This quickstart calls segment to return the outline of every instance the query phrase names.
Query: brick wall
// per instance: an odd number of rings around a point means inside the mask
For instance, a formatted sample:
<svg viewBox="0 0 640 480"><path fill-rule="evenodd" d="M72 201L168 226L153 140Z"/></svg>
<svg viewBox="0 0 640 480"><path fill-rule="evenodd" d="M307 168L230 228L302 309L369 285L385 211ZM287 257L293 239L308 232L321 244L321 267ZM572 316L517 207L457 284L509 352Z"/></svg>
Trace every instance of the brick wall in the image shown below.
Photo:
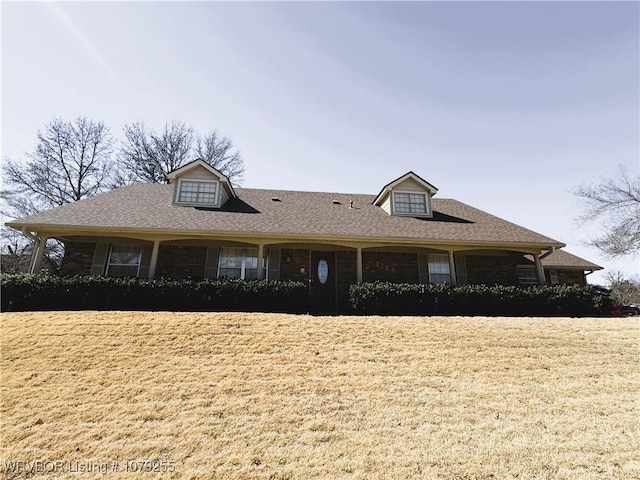
<svg viewBox="0 0 640 480"><path fill-rule="evenodd" d="M558 277L558 283L562 284L577 285L586 285L586 282L584 274L582 271L567 270L556 270ZM550 280L550 272L547 270L545 270L545 275L549 283Z"/></svg>
<svg viewBox="0 0 640 480"><path fill-rule="evenodd" d="M466 255L465 261L466 261L468 284L484 284L491 285L495 284L510 285L518 284L517 260L515 256Z"/></svg>
<svg viewBox="0 0 640 480"><path fill-rule="evenodd" d="M350 285L357 283L357 256L356 251L350 250L342 250L336 252L337 273L337 303L340 308L348 306L348 295Z"/></svg>
<svg viewBox="0 0 640 480"><path fill-rule="evenodd" d="M419 278L418 257L416 253L404 253L382 252L363 251L363 282L382 281L387 281L397 283L419 283Z"/></svg>
<svg viewBox="0 0 640 480"><path fill-rule="evenodd" d="M306 249L281 249L280 279L283 280L299 281L306 283L309 281L310 256L310 250ZM305 273L300 272L301 268L304 268Z"/></svg>
<svg viewBox="0 0 640 480"><path fill-rule="evenodd" d="M67 242L65 245L64 255L61 266L60 273L68 275L90 275L96 243L78 242Z"/></svg>
<svg viewBox="0 0 640 480"><path fill-rule="evenodd" d="M156 274L156 278L162 277L176 279L180 279L191 278L195 280L200 280L204 278L204 272L207 248L204 246L190 246L160 245L158 255Z"/></svg>

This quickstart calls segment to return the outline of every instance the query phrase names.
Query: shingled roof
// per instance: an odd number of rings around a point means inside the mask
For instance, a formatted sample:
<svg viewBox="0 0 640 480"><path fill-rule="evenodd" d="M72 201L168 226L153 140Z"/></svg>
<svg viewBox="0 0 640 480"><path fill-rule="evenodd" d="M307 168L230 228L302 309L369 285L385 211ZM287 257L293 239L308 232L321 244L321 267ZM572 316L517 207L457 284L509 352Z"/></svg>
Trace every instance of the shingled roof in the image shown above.
<svg viewBox="0 0 640 480"><path fill-rule="evenodd" d="M602 270L603 267L577 256L563 250L556 250L541 259L541 262L544 267L548 269L559 268L581 270Z"/></svg>
<svg viewBox="0 0 640 480"><path fill-rule="evenodd" d="M537 233L452 199L433 199L433 218L426 219L392 216L373 204L375 195L291 191L236 188L237 198L229 201L219 210L172 205L173 185L134 184L87 199L9 222L9 226L19 229L25 227L33 231L63 232L67 230L82 231L88 234L100 230L118 232L150 231L185 234L227 234L334 239L357 239L396 242L434 242L474 244L529 245L544 248L565 246L561 242Z"/></svg>
<svg viewBox="0 0 640 480"><path fill-rule="evenodd" d="M549 269L576 270L580 271L593 270L601 270L604 268L600 266L582 258L560 249L556 249L541 257L541 262L544 268ZM534 260L531 255L524 255L519 260L520 265L534 266Z"/></svg>

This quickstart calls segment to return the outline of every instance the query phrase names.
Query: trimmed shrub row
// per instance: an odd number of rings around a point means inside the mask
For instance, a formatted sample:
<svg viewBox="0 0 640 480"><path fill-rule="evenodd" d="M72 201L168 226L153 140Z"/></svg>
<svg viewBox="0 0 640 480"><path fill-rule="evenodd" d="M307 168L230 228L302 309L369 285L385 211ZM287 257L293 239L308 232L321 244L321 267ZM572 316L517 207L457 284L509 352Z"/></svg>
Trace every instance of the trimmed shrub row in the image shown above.
<svg viewBox="0 0 640 480"><path fill-rule="evenodd" d="M0 274L1 311L86 310L250 311L300 313L309 311L309 293L307 285L301 282L279 281L206 280L202 281L103 277L99 276L83 276L67 277L44 275ZM353 284L349 291L350 305L354 313L372 315L485 315L518 316L596 316L608 313L612 306L608 291L599 288L567 285L541 286L462 285L456 286L437 284L400 284L384 282Z"/></svg>
<svg viewBox="0 0 640 480"><path fill-rule="evenodd" d="M103 277L99 276L79 276L69 277L21 274L15 275L1 274L0 278L2 311L85 310L125 310L216 311L256 311L298 313L308 311L308 287L302 282L276 281L208 280L200 281Z"/></svg>
<svg viewBox="0 0 640 480"><path fill-rule="evenodd" d="M501 316L596 316L608 313L611 307L611 302L608 291L595 287L568 285L555 285L551 286L539 285L526 286L480 285L464 285L454 286L442 284L398 284L383 282L376 282L351 285L349 293L350 303L355 313L361 314L400 315L478 315Z"/></svg>

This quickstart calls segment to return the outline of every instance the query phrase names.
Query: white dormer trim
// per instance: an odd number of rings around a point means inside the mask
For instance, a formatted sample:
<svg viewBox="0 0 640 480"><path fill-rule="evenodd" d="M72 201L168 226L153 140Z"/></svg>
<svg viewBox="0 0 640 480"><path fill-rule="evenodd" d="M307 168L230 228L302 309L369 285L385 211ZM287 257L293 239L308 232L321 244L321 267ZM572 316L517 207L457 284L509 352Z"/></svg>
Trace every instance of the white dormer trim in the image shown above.
<svg viewBox="0 0 640 480"><path fill-rule="evenodd" d="M167 174L167 179L171 181L179 177L196 168L200 167L204 168L217 177L221 180L225 181L230 183L229 179L222 173L201 159L196 159L173 171Z"/></svg>
<svg viewBox="0 0 640 480"><path fill-rule="evenodd" d="M411 171L386 185L377 196L373 202L373 204L380 207L389 214L393 215L415 217L432 217L431 197L438 192L437 188ZM425 211L420 213L414 212L407 212L397 211L395 193L413 195L424 195ZM409 180L416 184L414 188L409 189L405 183Z"/></svg>
<svg viewBox="0 0 640 480"><path fill-rule="evenodd" d="M175 205L188 206L213 207L220 207L220 196L221 184L219 180L187 179L183 179L179 178L175 188L174 201ZM180 197L183 189L187 183L204 184L214 184L216 185L214 202L193 202L181 200Z"/></svg>
<svg viewBox="0 0 640 480"><path fill-rule="evenodd" d="M174 185L173 204L183 206L190 206L219 208L229 199L237 197L229 178L213 167L205 162L201 159L197 159L171 172L167 176L168 181ZM216 183L215 202L204 202L182 201L180 199L182 188L187 184L184 182L192 182L201 184L212 183ZM196 169L203 169L209 173L202 172L199 174L188 175Z"/></svg>
<svg viewBox="0 0 640 480"><path fill-rule="evenodd" d="M422 216L430 217L432 216L431 201L430 195L426 193L422 193L414 191L392 190L391 195L391 206L392 215L406 216L417 217L424 217ZM421 212L409 212L399 211L397 208L397 194L422 196L424 200L424 205L425 211Z"/></svg>

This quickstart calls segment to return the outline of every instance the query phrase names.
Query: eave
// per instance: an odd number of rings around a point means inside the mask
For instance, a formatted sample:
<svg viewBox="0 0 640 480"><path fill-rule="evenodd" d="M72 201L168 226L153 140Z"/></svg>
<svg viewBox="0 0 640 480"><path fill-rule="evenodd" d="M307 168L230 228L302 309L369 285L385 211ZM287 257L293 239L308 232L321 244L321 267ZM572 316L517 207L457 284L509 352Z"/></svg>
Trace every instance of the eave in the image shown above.
<svg viewBox="0 0 640 480"><path fill-rule="evenodd" d="M89 226L36 224L26 225L14 222L4 224L19 231L23 228L53 237L76 236L91 236L128 237L143 240L158 240L162 241L196 239L219 239L263 243L321 243L347 246L351 247L360 246L374 247L397 246L407 246L421 248L432 248L437 245L449 247L453 250L480 249L495 249L512 250L533 253L548 249L566 247L562 242L519 242L515 241L507 242L502 241L498 242L479 240L449 240L436 238L390 237L355 236L298 234L292 233L272 233L237 231L213 231L191 230L186 229L169 231L157 229L110 227L97 227Z"/></svg>

